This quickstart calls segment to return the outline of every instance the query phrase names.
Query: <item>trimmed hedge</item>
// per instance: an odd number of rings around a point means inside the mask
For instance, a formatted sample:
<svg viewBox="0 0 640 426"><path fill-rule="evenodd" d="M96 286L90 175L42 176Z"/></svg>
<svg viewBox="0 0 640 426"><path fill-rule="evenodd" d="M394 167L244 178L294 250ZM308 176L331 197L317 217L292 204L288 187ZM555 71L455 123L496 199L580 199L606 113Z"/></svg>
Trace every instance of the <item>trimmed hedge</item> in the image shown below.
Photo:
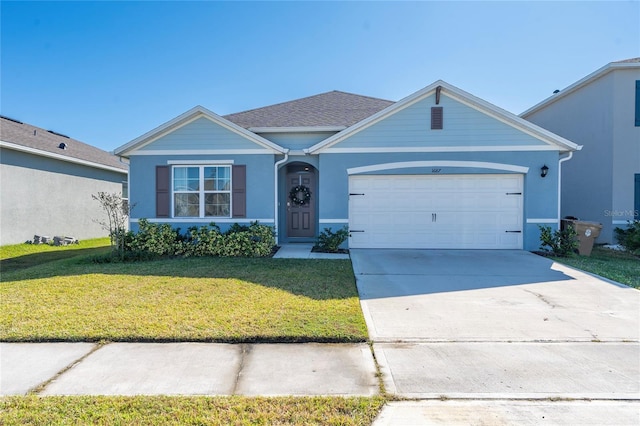
<svg viewBox="0 0 640 426"><path fill-rule="evenodd" d="M151 223L145 219L140 219L138 223L139 229L137 233L129 232L125 244L125 248L130 254L129 258L150 258L162 256L180 256L184 257L197 256L254 257L265 257L270 255L275 245L275 239L272 227L253 222L248 226L236 224L232 225L229 230L223 233L215 223L198 227L190 227L185 235L180 233L180 228L174 228L167 224L159 224Z"/></svg>

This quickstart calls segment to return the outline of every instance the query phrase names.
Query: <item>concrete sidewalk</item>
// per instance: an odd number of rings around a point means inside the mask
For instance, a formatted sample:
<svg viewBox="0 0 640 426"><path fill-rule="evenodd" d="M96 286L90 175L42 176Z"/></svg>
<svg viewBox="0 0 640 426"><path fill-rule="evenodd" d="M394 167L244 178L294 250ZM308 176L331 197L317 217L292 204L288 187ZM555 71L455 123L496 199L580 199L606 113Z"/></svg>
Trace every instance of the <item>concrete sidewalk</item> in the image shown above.
<svg viewBox="0 0 640 426"><path fill-rule="evenodd" d="M303 243L295 243L291 244L282 244L279 249L273 257L274 258L285 258L308 259L349 259L349 254L343 253L330 253L312 252L313 244Z"/></svg>
<svg viewBox="0 0 640 426"><path fill-rule="evenodd" d="M370 348L367 344L227 344L201 343L113 343L100 346L89 343L0 343L0 395L22 395L32 392L42 395L245 395L249 396L308 395L320 395L369 396L377 394L379 390L375 366Z"/></svg>

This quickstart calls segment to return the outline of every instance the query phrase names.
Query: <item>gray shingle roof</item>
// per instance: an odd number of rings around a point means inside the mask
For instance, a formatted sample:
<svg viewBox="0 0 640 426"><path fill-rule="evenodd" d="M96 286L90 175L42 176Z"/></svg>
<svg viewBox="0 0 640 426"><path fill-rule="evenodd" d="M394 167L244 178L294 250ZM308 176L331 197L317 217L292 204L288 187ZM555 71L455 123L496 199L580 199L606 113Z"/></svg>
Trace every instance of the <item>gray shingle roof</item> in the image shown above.
<svg viewBox="0 0 640 426"><path fill-rule="evenodd" d="M338 91L332 91L316 95L273 105L227 115L224 118L244 128L273 127L305 127L328 126L350 126L372 115L394 103L391 101Z"/></svg>
<svg viewBox="0 0 640 426"><path fill-rule="evenodd" d="M64 137L41 128L24 123L17 122L0 116L0 140L6 142L63 156L73 159L82 160L127 171L129 166L119 161L118 157L111 154L98 148L71 138ZM66 149L62 149L59 147L61 143L65 143Z"/></svg>

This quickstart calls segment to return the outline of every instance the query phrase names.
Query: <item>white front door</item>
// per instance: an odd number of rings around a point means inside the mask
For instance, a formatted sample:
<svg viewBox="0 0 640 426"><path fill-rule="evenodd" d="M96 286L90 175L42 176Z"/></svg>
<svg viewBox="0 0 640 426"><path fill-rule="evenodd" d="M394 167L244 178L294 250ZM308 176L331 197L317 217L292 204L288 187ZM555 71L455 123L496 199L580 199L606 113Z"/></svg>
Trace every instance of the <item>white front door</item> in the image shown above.
<svg viewBox="0 0 640 426"><path fill-rule="evenodd" d="M523 175L519 174L470 175L358 175L349 177L349 227L350 233L349 248L440 248L463 249L521 249L523 242Z"/></svg>

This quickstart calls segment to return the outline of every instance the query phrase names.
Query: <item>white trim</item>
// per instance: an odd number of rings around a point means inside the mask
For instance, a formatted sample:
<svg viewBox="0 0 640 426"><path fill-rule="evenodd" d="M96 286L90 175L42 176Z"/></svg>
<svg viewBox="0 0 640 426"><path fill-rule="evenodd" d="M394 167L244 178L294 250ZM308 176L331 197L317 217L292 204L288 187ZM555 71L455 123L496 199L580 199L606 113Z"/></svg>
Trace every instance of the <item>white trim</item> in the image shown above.
<svg viewBox="0 0 640 426"><path fill-rule="evenodd" d="M167 160L167 165L230 165L234 164L234 160Z"/></svg>
<svg viewBox="0 0 640 426"><path fill-rule="evenodd" d="M481 168L497 170L501 170L519 173L528 173L529 169L528 167L497 163L487 162L465 161L411 161L407 162L400 162L377 164L366 166L351 168L347 169L348 175L352 175L376 171L398 169L405 168L428 167L451 167L474 168Z"/></svg>
<svg viewBox="0 0 640 426"><path fill-rule="evenodd" d="M558 224L559 220L558 218L531 218L533 219L527 218L526 221L527 224L543 223L554 224Z"/></svg>
<svg viewBox="0 0 640 426"><path fill-rule="evenodd" d="M444 146L438 147L388 147L342 148L326 148L322 153L399 153L422 152L496 152L508 151L510 152L517 151L557 151L559 148L548 145L519 145L515 146L454 146L448 147Z"/></svg>
<svg viewBox="0 0 640 426"><path fill-rule="evenodd" d="M0 147L3 148L19 151L40 156L54 159L82 165L104 170L116 172L124 174L128 174L128 170L121 169L114 167L76 158L54 153L53 153L35 148L28 147L4 141L0 141Z"/></svg>
<svg viewBox="0 0 640 426"><path fill-rule="evenodd" d="M321 224L326 223L349 223L349 219L319 219L319 223Z"/></svg>
<svg viewBox="0 0 640 426"><path fill-rule="evenodd" d="M550 104L555 102L559 99L572 93L600 78L612 71L619 69L631 69L640 68L640 63L635 63L613 62L604 66L583 78L565 88L526 110L520 114L520 117L525 117L539 111Z"/></svg>
<svg viewBox="0 0 640 426"><path fill-rule="evenodd" d="M155 150L137 151L127 154L130 156L141 156L164 155L232 155L255 154L263 154L274 155L273 151L262 149L246 149L244 150Z"/></svg>
<svg viewBox="0 0 640 426"><path fill-rule="evenodd" d="M125 156L132 155L135 151L176 130L200 118L206 118L230 131L274 152L280 153L284 153L286 149L258 135L247 130L201 106L196 106L188 111L163 124L135 139L126 144L115 149L114 153L118 155Z"/></svg>
<svg viewBox="0 0 640 426"><path fill-rule="evenodd" d="M256 221L260 223L274 223L274 219L262 219L240 218L221 218L210 217L206 218L147 218L146 220L151 223L206 223L204 224L213 223L219 223L254 222ZM143 218L131 218L129 222L136 223Z"/></svg>
<svg viewBox="0 0 640 426"><path fill-rule="evenodd" d="M305 133L328 132L338 132L346 129L346 126L300 126L298 127L249 127L248 130L255 133Z"/></svg>
<svg viewBox="0 0 640 426"><path fill-rule="evenodd" d="M580 150L581 146L548 131L511 113L472 95L441 80L438 80L430 85L389 106L375 114L320 142L305 150L308 153L314 153L325 150L339 142L416 103L431 95L439 86L444 90L443 94L511 126L551 145L555 145L562 151L569 151Z"/></svg>

